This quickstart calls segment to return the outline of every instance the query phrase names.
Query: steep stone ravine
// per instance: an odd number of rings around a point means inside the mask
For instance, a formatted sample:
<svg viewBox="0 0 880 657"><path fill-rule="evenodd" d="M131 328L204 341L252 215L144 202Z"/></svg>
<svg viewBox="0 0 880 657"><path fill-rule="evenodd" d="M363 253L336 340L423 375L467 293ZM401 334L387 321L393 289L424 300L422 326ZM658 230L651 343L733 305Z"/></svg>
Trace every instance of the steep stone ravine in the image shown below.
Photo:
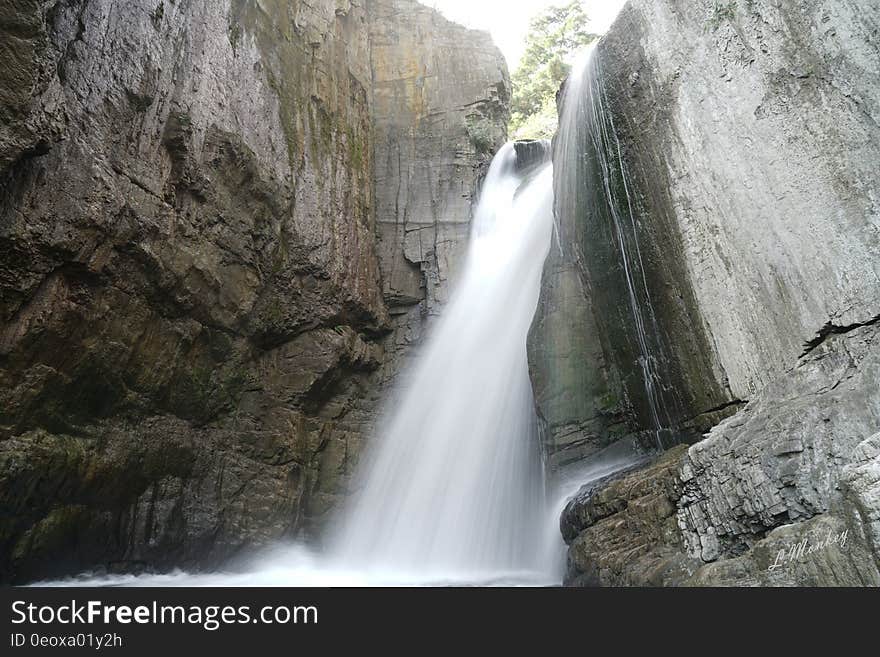
<svg viewBox="0 0 880 657"><path fill-rule="evenodd" d="M569 584L831 585L880 583L880 562L877 433L880 429L878 314L880 307L880 83L880 11L875 4L814 0L791 7L761 0L725 3L631 0L596 49L596 71L619 146L615 164L627 172L637 240L656 317L653 339L663 349L665 386L678 397L672 428L692 446L680 446L663 454L651 466L589 485L570 501L561 523L569 548ZM606 216L585 202L566 203L557 185L557 213L565 249L547 262L541 305L529 340L537 403L546 424L547 447L560 465L589 456L618 437L648 430L620 267ZM597 195L600 182L586 157L577 195ZM803 543L805 550L779 564L780 553Z"/></svg>
<svg viewBox="0 0 880 657"><path fill-rule="evenodd" d="M42 2L17 0L2 8L0 65L0 509L0 580L21 581L93 568L130 571L141 568L204 567L281 537L313 537L342 495L364 436L369 432L378 396L420 335L422 324L442 303L465 237L470 203L489 155L504 141L509 85L504 61L486 34L462 29L412 0L342 1L163 0Z"/></svg>

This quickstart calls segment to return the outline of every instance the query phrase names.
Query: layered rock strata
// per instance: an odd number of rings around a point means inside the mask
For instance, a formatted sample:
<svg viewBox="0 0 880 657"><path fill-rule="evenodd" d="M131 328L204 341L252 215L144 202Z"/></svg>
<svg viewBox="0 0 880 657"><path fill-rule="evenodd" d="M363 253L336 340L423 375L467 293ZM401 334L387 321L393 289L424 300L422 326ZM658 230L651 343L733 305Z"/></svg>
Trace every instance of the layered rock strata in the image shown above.
<svg viewBox="0 0 880 657"><path fill-rule="evenodd" d="M465 240L470 203L489 153L504 140L508 80L502 58L485 34L464 30L413 1L163 0L43 2L16 0L2 8L0 60L0 314L0 579L19 581L93 568L206 567L280 537L313 536L341 498L385 383L420 336L422 316L436 311Z"/></svg>

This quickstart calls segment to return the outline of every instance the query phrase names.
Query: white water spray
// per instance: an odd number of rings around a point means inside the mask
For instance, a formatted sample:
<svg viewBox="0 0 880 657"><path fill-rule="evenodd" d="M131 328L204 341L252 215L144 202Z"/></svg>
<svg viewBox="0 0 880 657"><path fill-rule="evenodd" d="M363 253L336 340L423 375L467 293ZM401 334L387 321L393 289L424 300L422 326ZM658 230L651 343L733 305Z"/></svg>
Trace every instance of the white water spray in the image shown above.
<svg viewBox="0 0 880 657"><path fill-rule="evenodd" d="M638 361L653 430L660 446L660 432L668 430L672 423L664 394L660 346L655 338L659 333L642 257L628 175L612 113L607 110L608 103L600 63L593 45L578 56L565 86L557 141L558 147L555 159L558 164L557 188L564 191L557 200L557 212L568 215L577 214L582 207L590 207L596 215L602 206L611 224L614 243L622 269L638 352ZM564 250L566 240L562 235L559 250ZM588 142L593 148L586 152L583 145ZM592 186L593 180L600 185L598 189Z"/></svg>
<svg viewBox="0 0 880 657"><path fill-rule="evenodd" d="M469 254L459 286L391 407L362 468L361 489L347 510L333 550L342 562L374 573L417 574L428 580L481 580L512 573L538 572L545 566L540 525L545 512L543 472L526 358L526 337L537 304L542 268L549 246L552 221L552 171L548 163L525 176L517 170L513 144L508 144L494 157L475 216Z"/></svg>

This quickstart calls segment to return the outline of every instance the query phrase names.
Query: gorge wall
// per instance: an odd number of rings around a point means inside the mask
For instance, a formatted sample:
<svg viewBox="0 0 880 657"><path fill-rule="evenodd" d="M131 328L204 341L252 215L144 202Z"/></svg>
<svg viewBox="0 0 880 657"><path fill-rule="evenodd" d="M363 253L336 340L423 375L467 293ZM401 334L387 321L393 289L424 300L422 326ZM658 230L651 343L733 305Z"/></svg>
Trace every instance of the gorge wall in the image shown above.
<svg viewBox="0 0 880 657"><path fill-rule="evenodd" d="M498 148L506 141L510 84L503 55L490 45L489 34L480 35L447 20L433 10L413 2L382 2L370 4L373 82L376 200L378 247L383 289L395 337L385 345L392 352L408 349L446 301L464 257L476 187ZM385 376L394 377L403 358L388 358Z"/></svg>
<svg viewBox="0 0 880 657"><path fill-rule="evenodd" d="M22 581L94 568L129 571L141 568L206 567L280 537L314 536L341 495L375 415L377 398L443 299L464 246L469 210L483 167L505 138L509 85L505 64L486 34L465 30L412 0L215 0L203 1L15 0L0 9L0 314L0 580Z"/></svg>
<svg viewBox="0 0 880 657"><path fill-rule="evenodd" d="M588 101L602 116L584 116L585 127L605 126L599 148L610 164L602 169L590 130L581 131L577 151L582 154L575 189L556 186L562 251L548 262L541 305L531 338L536 398L547 427L547 444L559 464L589 455L620 436L651 430L620 245L637 254L645 288L637 290L669 415L662 425L693 446L672 449L650 467L586 487L571 500L561 520L570 558L568 582L586 584L877 584L880 580L878 431L880 427L880 173L880 4L813 0L792 6L767 1L699 2L631 0L595 52ZM773 567L780 551L804 543L822 549L803 551ZM622 240L612 221L615 211L626 220ZM565 145L555 144L558 171Z"/></svg>

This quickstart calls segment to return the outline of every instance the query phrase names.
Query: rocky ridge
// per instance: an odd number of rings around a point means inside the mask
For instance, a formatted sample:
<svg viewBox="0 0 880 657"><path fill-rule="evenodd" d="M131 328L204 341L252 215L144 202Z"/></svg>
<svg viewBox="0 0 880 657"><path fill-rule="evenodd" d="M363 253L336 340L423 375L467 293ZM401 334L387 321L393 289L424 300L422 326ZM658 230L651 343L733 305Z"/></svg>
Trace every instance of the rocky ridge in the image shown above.
<svg viewBox="0 0 880 657"><path fill-rule="evenodd" d="M770 2L690 3L631 0L597 48L594 71L613 133L612 200L633 213L626 243L632 254L637 243L646 294L654 309L651 331L664 389L672 392L672 429L693 446L669 451L652 466L577 495L561 520L570 548L570 584L808 585L877 584L880 549L876 539L876 433L880 429L876 335L880 284L876 161L880 158L878 9L816 0L792 8ZM537 401L560 462L589 456L620 436L650 430L621 261L611 219L584 200L602 192L588 157L576 193L556 187L564 260L548 261L543 295L530 344ZM806 546L796 557L772 568L778 555L791 544ZM827 540L846 532L846 544Z"/></svg>

